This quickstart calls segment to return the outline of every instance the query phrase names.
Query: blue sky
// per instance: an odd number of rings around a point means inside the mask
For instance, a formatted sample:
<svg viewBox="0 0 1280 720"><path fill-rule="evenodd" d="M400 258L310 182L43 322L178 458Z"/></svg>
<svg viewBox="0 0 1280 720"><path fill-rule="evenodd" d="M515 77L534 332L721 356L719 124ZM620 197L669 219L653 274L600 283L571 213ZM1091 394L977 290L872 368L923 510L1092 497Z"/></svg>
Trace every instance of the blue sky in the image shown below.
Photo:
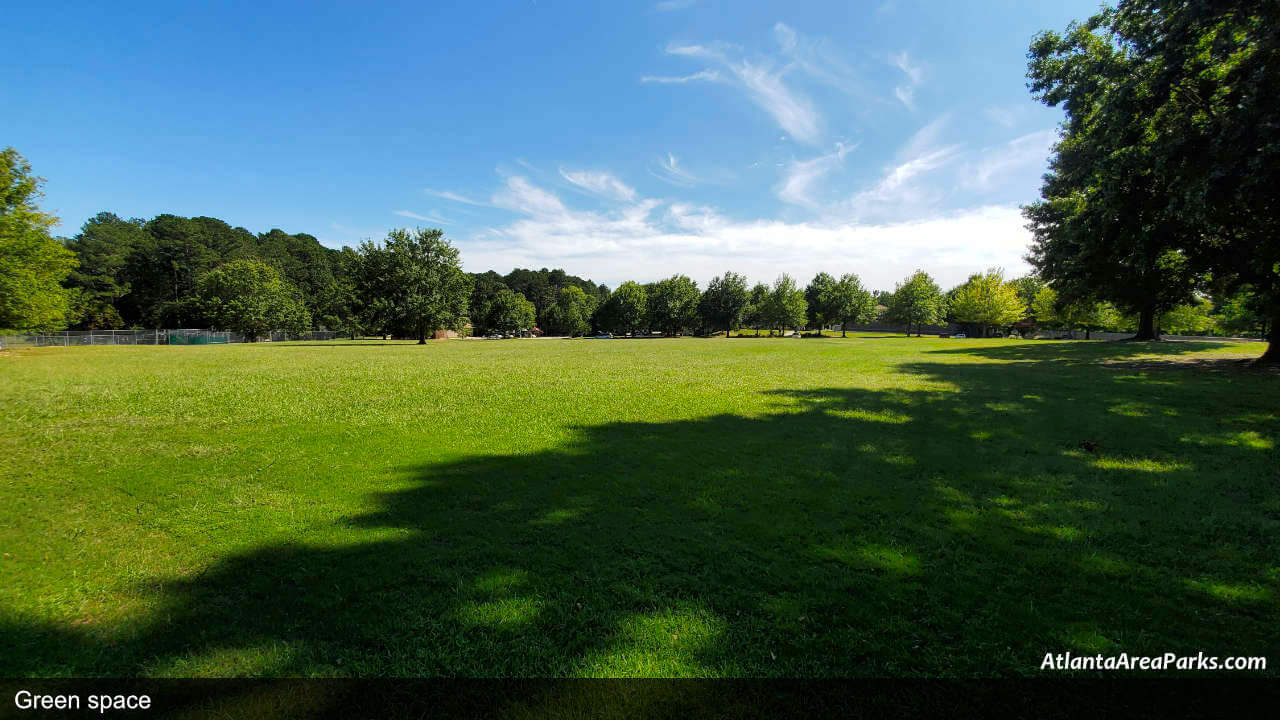
<svg viewBox="0 0 1280 720"><path fill-rule="evenodd" d="M1034 199L1060 113L1034 103L1025 86L1025 53L1032 34L1089 16L1098 2L716 2L578 3L527 1L483 3L23 3L9 9L1 35L12 61L0 68L0 145L14 145L47 180L45 206L63 219L58 233L69 235L100 209L136 218L163 213L216 216L259 233L274 227L315 235L334 248L381 236L392 226L440 226L460 246L467 270L555 267L611 284L685 272L701 283L728 268L766 281L785 271L805 281L817 271L858 272L871 287L886 288L918 266L948 285L992 265L1020 274L1027 236L1016 206Z"/></svg>

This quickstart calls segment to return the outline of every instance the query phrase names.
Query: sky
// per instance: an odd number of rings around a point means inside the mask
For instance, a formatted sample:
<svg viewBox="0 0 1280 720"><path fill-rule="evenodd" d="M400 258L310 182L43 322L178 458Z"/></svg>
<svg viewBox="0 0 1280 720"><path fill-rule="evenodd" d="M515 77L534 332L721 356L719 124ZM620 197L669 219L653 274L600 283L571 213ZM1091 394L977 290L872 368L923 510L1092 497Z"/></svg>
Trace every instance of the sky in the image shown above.
<svg viewBox="0 0 1280 720"><path fill-rule="evenodd" d="M1026 50L1033 35L1091 15L1098 0L934 2L726 2L670 0L644 2L284 3L268 1L230 3L21 3L8 9L0 35L11 61L0 67L0 146L13 145L46 180L44 207L62 218L56 233L69 236L98 211L145 219L161 213L214 216L253 231L309 232L331 248L383 237L391 227L441 227L459 248L468 271L551 267L612 285L685 273L702 284L728 269L766 283L784 271L805 282L819 271L858 274L871 288L886 289L920 267L946 288L992 266L1021 275L1029 236L1017 206L1035 199L1062 112L1036 103L1025 86Z"/></svg>

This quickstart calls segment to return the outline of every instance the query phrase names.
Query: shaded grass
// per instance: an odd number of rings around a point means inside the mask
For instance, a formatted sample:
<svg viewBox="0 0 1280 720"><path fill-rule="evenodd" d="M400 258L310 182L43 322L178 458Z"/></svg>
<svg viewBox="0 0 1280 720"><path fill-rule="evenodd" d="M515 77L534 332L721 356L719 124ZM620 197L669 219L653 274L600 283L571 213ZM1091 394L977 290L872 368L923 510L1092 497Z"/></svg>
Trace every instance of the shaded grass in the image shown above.
<svg viewBox="0 0 1280 720"><path fill-rule="evenodd" d="M282 345L32 350L0 357L0 448L7 460L0 472L0 646L0 675L197 675L760 676L1036 674L1045 652L1277 656L1280 584L1277 381L1272 375L1165 368L1153 362L1181 358L1239 360L1259 354L1261 346L1220 343L1118 344L900 339L751 343L708 340L449 342L420 347Z"/></svg>

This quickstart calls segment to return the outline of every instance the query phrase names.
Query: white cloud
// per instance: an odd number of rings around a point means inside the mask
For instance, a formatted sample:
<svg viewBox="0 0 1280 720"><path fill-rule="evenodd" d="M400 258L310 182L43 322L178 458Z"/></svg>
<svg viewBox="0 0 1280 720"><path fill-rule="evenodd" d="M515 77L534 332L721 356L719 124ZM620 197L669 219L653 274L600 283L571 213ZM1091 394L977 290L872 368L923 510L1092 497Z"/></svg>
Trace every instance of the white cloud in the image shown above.
<svg viewBox="0 0 1280 720"><path fill-rule="evenodd" d="M860 77L853 67L848 63L841 48L824 38L807 36L779 21L774 27L774 33L781 53L788 63L798 68L810 77L849 94L860 96L867 96Z"/></svg>
<svg viewBox="0 0 1280 720"><path fill-rule="evenodd" d="M908 84L896 86L894 90L895 97L909 109L914 109L914 96L915 88L923 81L923 70L920 66L912 64L907 51L903 51L890 57L890 63L907 75Z"/></svg>
<svg viewBox="0 0 1280 720"><path fill-rule="evenodd" d="M585 171L571 172L561 169L560 173L563 178L572 184L585 191L593 194L629 202L635 198L636 193L634 189L628 186L610 173Z"/></svg>
<svg viewBox="0 0 1280 720"><path fill-rule="evenodd" d="M665 51L669 54L694 57L721 58L723 57L717 52L700 45L692 45L682 46L668 45Z"/></svg>
<svg viewBox="0 0 1280 720"><path fill-rule="evenodd" d="M815 185L843 163L844 156L855 148L838 143L836 150L829 154L803 161L793 161L788 167L786 175L778 190L778 197L785 202L815 210L820 209L820 203L813 196Z"/></svg>
<svg viewBox="0 0 1280 720"><path fill-rule="evenodd" d="M674 154L668 153L666 158L659 161L659 170L650 169L651 174L664 181L679 187L691 187L699 183L700 179L680 166L678 159Z"/></svg>
<svg viewBox="0 0 1280 720"><path fill-rule="evenodd" d="M524 177L512 176L507 179L506 187L493 195L491 201L495 206L537 217L565 216L567 211L560 199L553 194L531 184Z"/></svg>
<svg viewBox="0 0 1280 720"><path fill-rule="evenodd" d="M914 109L914 88L905 86L897 86L894 90L895 97L909 109Z"/></svg>
<svg viewBox="0 0 1280 720"><path fill-rule="evenodd" d="M1022 259L1029 239L1019 210L1012 206L977 207L952 213L936 213L919 220L865 224L846 222L787 223L775 220L734 221L709 207L639 198L632 203L605 212L572 210L551 193L513 176L494 197L494 203L525 213L526 217L482 231L461 243L465 265L472 270L496 269L502 273L515 266L556 267L612 285L630 279L648 282L681 271L702 283L729 268L755 279L768 281L785 271L806 282L816 272L858 272L871 287L887 289L918 267L926 269L944 286L961 282L972 272L998 265L1015 274L1025 269Z"/></svg>
<svg viewBox="0 0 1280 720"><path fill-rule="evenodd" d="M942 116L918 130L907 142L899 153L897 163L886 169L880 180L872 187L857 193L850 199L850 208L855 218L865 221L895 219L918 216L934 211L946 193L937 185L923 182L925 176L959 159L961 149L959 145L940 146L938 142L941 132L947 121L947 116Z"/></svg>
<svg viewBox="0 0 1280 720"><path fill-rule="evenodd" d="M996 180L1023 171L1035 168L1042 169L1046 167L1051 148L1058 137L1057 132L1050 130L1044 130L1027 134L1014 139L1001 146L984 150L980 158L968 169L965 180L968 185L980 189L990 189Z"/></svg>
<svg viewBox="0 0 1280 720"><path fill-rule="evenodd" d="M429 195L456 202L470 205L483 206L486 204L449 191L439 191L431 189L425 189L424 192Z"/></svg>
<svg viewBox="0 0 1280 720"><path fill-rule="evenodd" d="M721 50L714 50L701 45L670 46L666 49L667 54L705 59L721 65L729 74L729 81L744 91L750 100L774 118L780 127L793 137L812 145L820 141L822 121L818 112L807 98L788 87L783 78L790 66L776 69L772 60L754 61L743 58L735 60L728 57ZM706 70L691 77L714 71ZM678 81L677 77L667 79Z"/></svg>
<svg viewBox="0 0 1280 720"><path fill-rule="evenodd" d="M923 78L923 70L918 66L911 63L908 53L903 51L890 57L892 64L906 74L913 85L919 85Z"/></svg>
<svg viewBox="0 0 1280 720"><path fill-rule="evenodd" d="M447 219L435 212L424 215L405 210L394 210L393 214L400 216L425 222L433 223L439 225L445 225L452 224L452 221Z"/></svg>
<svg viewBox="0 0 1280 720"><path fill-rule="evenodd" d="M642 83L668 84L683 84L691 82L702 81L715 82L720 80L720 75L718 71L714 70L704 70L699 72L683 76L653 76L647 75L640 78Z"/></svg>

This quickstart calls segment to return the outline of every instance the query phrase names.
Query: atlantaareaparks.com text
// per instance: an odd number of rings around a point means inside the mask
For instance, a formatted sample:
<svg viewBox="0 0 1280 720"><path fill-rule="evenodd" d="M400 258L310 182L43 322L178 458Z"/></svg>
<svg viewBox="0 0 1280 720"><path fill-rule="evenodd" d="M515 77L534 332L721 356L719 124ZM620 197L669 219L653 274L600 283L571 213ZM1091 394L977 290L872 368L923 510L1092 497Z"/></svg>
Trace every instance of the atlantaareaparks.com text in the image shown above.
<svg viewBox="0 0 1280 720"><path fill-rule="evenodd" d="M1139 656L1123 653L1114 656L1092 655L1077 656L1067 652L1058 654L1046 653L1040 667L1041 670L1226 670L1248 670L1261 671L1266 669L1268 660L1264 657L1227 657L1207 656L1202 652L1194 656L1166 653L1155 656Z"/></svg>

